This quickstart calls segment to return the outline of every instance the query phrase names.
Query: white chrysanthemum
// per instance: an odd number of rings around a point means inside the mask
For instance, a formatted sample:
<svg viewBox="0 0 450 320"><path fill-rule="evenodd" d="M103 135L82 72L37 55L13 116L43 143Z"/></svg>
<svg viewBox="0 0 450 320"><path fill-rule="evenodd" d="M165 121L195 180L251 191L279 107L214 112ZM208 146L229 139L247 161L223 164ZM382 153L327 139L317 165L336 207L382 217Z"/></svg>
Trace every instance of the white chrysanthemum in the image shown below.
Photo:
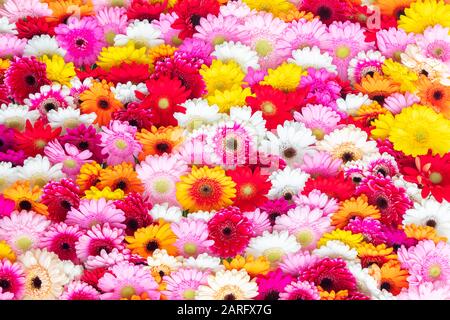
<svg viewBox="0 0 450 320"><path fill-rule="evenodd" d="M366 51L368 52L363 51L359 52L357 56L350 60L348 71L348 78L352 83L359 82L360 79L371 72L373 73L380 72L381 66L385 59L381 52L372 50Z"/></svg>
<svg viewBox="0 0 450 320"><path fill-rule="evenodd" d="M294 63L300 66L304 69L310 68L321 69L323 68L332 73L337 73L337 67L332 63L333 59L327 52L321 52L317 46L311 47L306 47L302 49L297 49L292 52L292 57L287 60L290 63Z"/></svg>
<svg viewBox="0 0 450 320"><path fill-rule="evenodd" d="M147 87L144 83L140 83L136 85L129 81L125 84L119 83L114 87L111 88L111 91L114 95L116 99L120 101L123 105L133 102L138 101L137 97L136 96L135 91L138 91L142 93L147 95L148 91Z"/></svg>
<svg viewBox="0 0 450 320"><path fill-rule="evenodd" d="M125 46L129 41L133 41L137 46L150 48L164 43L164 41L161 37L162 35L160 30L155 27L147 20L136 20L127 26L126 31L126 35L120 34L115 36L114 41L116 46Z"/></svg>
<svg viewBox="0 0 450 320"><path fill-rule="evenodd" d="M8 187L14 183L18 179L17 174L17 167L12 167L12 163L10 162L0 162L0 192L1 192Z"/></svg>
<svg viewBox="0 0 450 320"><path fill-rule="evenodd" d="M358 258L357 259L358 252L344 243L338 240L330 240L324 245L319 248L314 250L312 254L322 257L337 258L341 258L346 261L351 262L355 262Z"/></svg>
<svg viewBox="0 0 450 320"><path fill-rule="evenodd" d="M265 126L267 121L263 117L261 111L257 111L252 114L252 109L246 105L242 107L234 107L230 108L230 113L229 118L233 121L244 124L247 129L254 132L254 134L258 137L258 141L260 141L265 137L267 130Z"/></svg>
<svg viewBox="0 0 450 320"><path fill-rule="evenodd" d="M24 300L51 300L56 299L63 293L63 286L67 284L70 280L65 271L65 266L56 254L47 251L47 250L34 249L29 251L18 257L19 262L23 265L26 275Z"/></svg>
<svg viewBox="0 0 450 320"><path fill-rule="evenodd" d="M188 219L193 219L202 220L206 222L207 222L215 215L216 211L214 210L210 212L206 211L200 211L189 213L187 216Z"/></svg>
<svg viewBox="0 0 450 320"><path fill-rule="evenodd" d="M10 23L7 17L0 17L0 34L12 34L16 35L18 33L16 29L16 25L14 23Z"/></svg>
<svg viewBox="0 0 450 320"><path fill-rule="evenodd" d="M155 204L151 210L149 212L155 222L159 219L163 219L168 222L178 222L181 220L182 216L182 211L179 207L175 206L169 207L169 203L165 203L161 204Z"/></svg>
<svg viewBox="0 0 450 320"><path fill-rule="evenodd" d="M25 160L23 166L18 168L17 175L19 180L28 180L31 185L36 185L42 187L50 181L58 181L66 176L62 172L63 163L59 163L52 166L48 158L39 154L34 157L30 157Z"/></svg>
<svg viewBox="0 0 450 320"><path fill-rule="evenodd" d="M222 116L219 112L219 107L216 105L209 105L207 101L203 99L192 99L184 102L184 103L180 105L186 109L184 113L178 112L174 113L174 117L178 122L178 126L185 128L190 131L197 129L206 124L212 124L216 122L222 118Z"/></svg>
<svg viewBox="0 0 450 320"><path fill-rule="evenodd" d="M243 269L239 270L234 269L230 270L221 271L213 275L209 275L207 280L208 284L199 286L199 287L196 293L196 300L247 300L253 298L258 295L258 287L255 279L251 280L247 272Z"/></svg>
<svg viewBox="0 0 450 320"><path fill-rule="evenodd" d="M345 98L346 99L340 98L336 100L336 101L338 109L343 112L347 113L347 114L352 116L356 116L356 113L361 106L365 104L369 104L372 102L371 101L368 96L361 93L356 94L347 94Z"/></svg>
<svg viewBox="0 0 450 320"><path fill-rule="evenodd" d="M286 230L281 232L275 231L271 233L265 230L262 236L252 238L246 250L246 253L255 257L265 256L271 263L275 263L279 261L285 255L290 253L294 253L300 250L301 246L297 241L294 235L290 235L289 232Z"/></svg>
<svg viewBox="0 0 450 320"><path fill-rule="evenodd" d="M182 257L175 257L168 254L166 250L156 249L151 256L147 257L147 262L150 269L154 269L155 268L160 269L162 268L165 272L166 275L182 266Z"/></svg>
<svg viewBox="0 0 450 320"><path fill-rule="evenodd" d="M72 261L68 260L64 260L63 262L62 260L64 272L68 279L68 282L70 282L81 277L82 274L84 269L81 265L75 265Z"/></svg>
<svg viewBox="0 0 450 320"><path fill-rule="evenodd" d="M368 141L368 137L367 133L358 128L353 125L349 125L341 129L336 129L332 132L326 135L323 140L319 141L317 144L317 149L329 152L335 159L339 159L346 163L350 161L360 160L366 157L374 154L378 154L377 146L375 141Z"/></svg>
<svg viewBox="0 0 450 320"><path fill-rule="evenodd" d="M49 123L52 128L56 128L60 127L63 128L63 134L67 128L72 129L77 127L81 124L85 124L87 126L93 124L97 116L96 113L89 113L81 114L80 109L75 109L70 107L68 108L60 108L57 110L50 110L47 115Z"/></svg>
<svg viewBox="0 0 450 320"><path fill-rule="evenodd" d="M424 199L421 195L421 189L419 189L418 185L414 183L406 181L402 176L398 177L397 176L393 177L394 186L404 188L406 191L407 196L415 202L420 203L425 200Z"/></svg>
<svg viewBox="0 0 450 320"><path fill-rule="evenodd" d="M268 197L271 199L276 199L282 197L289 200L303 190L305 184L309 177L309 174L306 173L297 168L298 169L294 169L287 167L282 170L281 169L274 172L270 175L269 179L272 184L270 191L269 189Z"/></svg>
<svg viewBox="0 0 450 320"><path fill-rule="evenodd" d="M24 56L30 56L41 57L46 55L50 57L54 55L58 55L64 57L66 53L66 50L62 49L59 45L57 41L55 36L43 35L37 35L30 39L25 47L24 52Z"/></svg>
<svg viewBox="0 0 450 320"><path fill-rule="evenodd" d="M284 125L277 125L276 134L267 131L267 140L261 141L261 150L267 154L278 155L285 160L288 165L300 164L306 152L312 151L311 146L317 141L311 130L307 128L301 123L293 121L285 121Z"/></svg>
<svg viewBox="0 0 450 320"><path fill-rule="evenodd" d="M418 226L429 226L435 228L438 235L450 239L450 203L444 200L440 203L432 199L424 200L421 204L415 203L413 208L406 211L403 217L403 225L405 226L410 224L414 224Z"/></svg>
<svg viewBox="0 0 450 320"><path fill-rule="evenodd" d="M210 256L206 253L202 253L196 257L190 257L184 260L183 262L183 266L189 268L193 268L203 270L210 270L208 271L216 272L224 269L224 267L221 263L221 259L218 257Z"/></svg>
<svg viewBox="0 0 450 320"><path fill-rule="evenodd" d="M368 269L361 267L360 263L347 263L347 267L354 277L355 277L358 291L370 297L378 297L381 295L381 291L378 289L378 285L376 280L369 274Z"/></svg>
<svg viewBox="0 0 450 320"><path fill-rule="evenodd" d="M12 104L5 105L7 104L2 104L0 110L0 123L8 127L20 130L24 129L27 120L29 120L32 124L40 117L39 110L29 110L28 106L19 105L10 103Z"/></svg>
<svg viewBox="0 0 450 320"><path fill-rule="evenodd" d="M213 51L212 56L214 56L219 60L225 62L234 61L240 65L243 72L247 73L248 68L259 69L260 67L259 62L258 64L259 58L257 52L253 50L249 47L238 42L229 41L231 42L225 42L221 44L215 46L215 50Z"/></svg>

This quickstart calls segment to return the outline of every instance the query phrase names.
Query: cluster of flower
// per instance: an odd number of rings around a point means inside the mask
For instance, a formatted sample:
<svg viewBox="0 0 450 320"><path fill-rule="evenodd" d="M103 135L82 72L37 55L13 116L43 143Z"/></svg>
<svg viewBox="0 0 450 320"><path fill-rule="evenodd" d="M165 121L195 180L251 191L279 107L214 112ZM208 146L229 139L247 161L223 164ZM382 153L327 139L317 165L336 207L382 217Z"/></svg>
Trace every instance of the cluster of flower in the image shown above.
<svg viewBox="0 0 450 320"><path fill-rule="evenodd" d="M441 0L5 0L0 4L0 299L291 299L313 300L406 299L450 299L450 3Z"/></svg>

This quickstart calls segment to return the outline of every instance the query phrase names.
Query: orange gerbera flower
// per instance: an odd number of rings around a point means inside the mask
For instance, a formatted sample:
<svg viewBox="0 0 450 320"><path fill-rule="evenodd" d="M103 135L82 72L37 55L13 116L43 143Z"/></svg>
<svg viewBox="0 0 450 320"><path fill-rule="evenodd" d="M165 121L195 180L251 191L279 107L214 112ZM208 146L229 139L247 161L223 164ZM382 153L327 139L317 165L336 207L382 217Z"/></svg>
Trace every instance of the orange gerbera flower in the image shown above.
<svg viewBox="0 0 450 320"><path fill-rule="evenodd" d="M398 20L402 14L403 16L404 14L404 9L410 7L411 3L415 1L416 0L375 0L374 4L378 5L382 14L388 16L395 16Z"/></svg>
<svg viewBox="0 0 450 320"><path fill-rule="evenodd" d="M265 256L261 256L256 259L251 255L245 257L238 255L230 261L223 260L223 264L228 271L234 269L238 270L245 269L249 275L253 278L260 274L265 275L269 272L270 267L270 263Z"/></svg>
<svg viewBox="0 0 450 320"><path fill-rule="evenodd" d="M400 263L396 260L392 260L382 266L381 270L380 289L384 289L388 291L394 295L398 295L403 288L407 288L408 286L407 278L409 275L407 270L401 269Z"/></svg>
<svg viewBox="0 0 450 320"><path fill-rule="evenodd" d="M182 143L183 139L183 130L179 127L171 127L173 126L155 128L157 127L152 126L151 131L144 129L136 134L136 138L143 146L143 152L139 156L139 160L144 160L147 155L162 155L166 153L170 154L176 147Z"/></svg>
<svg viewBox="0 0 450 320"><path fill-rule="evenodd" d="M418 91L418 95L421 99L422 104L431 106L435 111L441 113L448 119L450 119L450 87L442 85L439 81L432 82L428 77L422 76L416 83Z"/></svg>
<svg viewBox="0 0 450 320"><path fill-rule="evenodd" d="M341 290L337 292L336 292L333 290L329 291L325 291L319 287L318 289L319 291L320 299L323 300L346 300L346 299L348 296L348 290Z"/></svg>
<svg viewBox="0 0 450 320"><path fill-rule="evenodd" d="M80 18L81 17L94 15L94 10L93 6L92 1L74 0L44 0L52 11L52 15L46 19L50 22L55 22L62 23L72 16Z"/></svg>
<svg viewBox="0 0 450 320"><path fill-rule="evenodd" d="M341 203L337 212L334 213L331 218L333 227L335 225L337 229L341 229L347 225L349 221L357 217L365 218L370 217L375 219L379 219L381 215L378 209L374 206L368 204L368 199L366 195L362 194L357 198L352 198Z"/></svg>
<svg viewBox="0 0 450 320"><path fill-rule="evenodd" d="M22 210L29 211L33 211L40 214L44 215L48 215L47 206L39 202L42 192L41 188L35 184L32 188L29 181L17 181L11 186L3 191L4 197L13 200L15 203L15 210L22 211Z"/></svg>
<svg viewBox="0 0 450 320"><path fill-rule="evenodd" d="M109 88L113 85L104 80L101 82L94 82L91 88L83 92L80 96L82 102L80 107L83 113L90 113L94 112L98 115L95 121L99 126L108 125L112 117L112 113L118 110L124 108L120 101L116 100L114 95Z"/></svg>
<svg viewBox="0 0 450 320"><path fill-rule="evenodd" d="M94 161L89 163L85 163L80 169L80 171L76 179L76 182L82 192L88 190L92 187L97 187L99 180L100 175L103 169L97 162Z"/></svg>
<svg viewBox="0 0 450 320"><path fill-rule="evenodd" d="M372 122L373 121L377 119L381 114L385 114L389 111L387 109L381 106L378 102L374 101L370 104L361 106L357 111L356 113L355 120L359 120L364 121L364 122L367 126L371 126Z"/></svg>
<svg viewBox="0 0 450 320"><path fill-rule="evenodd" d="M97 186L101 189L109 186L113 191L117 189L123 190L125 194L132 192L142 193L144 190L142 183L138 177L136 171L135 172L132 163L123 162L122 164L116 165L112 167L108 167L100 172L100 181Z"/></svg>
<svg viewBox="0 0 450 320"><path fill-rule="evenodd" d="M383 104L385 99L390 95L400 90L400 85L388 78L383 76L378 73L374 73L373 76L369 75L366 76L362 79L361 84L355 84L355 89L363 93L368 95L372 100L377 101L381 105Z"/></svg>
<svg viewBox="0 0 450 320"><path fill-rule="evenodd" d="M394 252L392 247L388 247L384 244L379 244L381 245L376 246L371 243L365 243L360 245L357 249L358 253L358 257L359 257L361 261L361 265L365 268L375 264L381 267L382 266L389 261L397 259L397 255Z"/></svg>
<svg viewBox="0 0 450 320"><path fill-rule="evenodd" d="M287 11L283 11L278 14L278 18L288 23L293 21L297 21L303 18L304 19L310 21L314 19L314 14L310 12L304 11L299 11L296 7L292 9Z"/></svg>
<svg viewBox="0 0 450 320"><path fill-rule="evenodd" d="M419 241L424 240L432 240L436 243L442 241L446 242L448 238L444 237L438 236L436 229L430 226L418 225L420 226L413 224L408 224L410 225L406 225L404 229L405 233L409 238L413 238Z"/></svg>

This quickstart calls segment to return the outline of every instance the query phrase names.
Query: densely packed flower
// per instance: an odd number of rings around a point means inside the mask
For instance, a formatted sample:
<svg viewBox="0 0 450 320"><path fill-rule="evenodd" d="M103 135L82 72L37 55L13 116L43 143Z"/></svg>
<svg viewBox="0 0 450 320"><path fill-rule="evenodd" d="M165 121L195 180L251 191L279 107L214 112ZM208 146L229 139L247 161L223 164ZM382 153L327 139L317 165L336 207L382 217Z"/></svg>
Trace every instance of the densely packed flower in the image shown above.
<svg viewBox="0 0 450 320"><path fill-rule="evenodd" d="M320 300L450 299L450 2L446 0L128 0L6 0L0 4L0 299L123 300L195 299Z"/></svg>

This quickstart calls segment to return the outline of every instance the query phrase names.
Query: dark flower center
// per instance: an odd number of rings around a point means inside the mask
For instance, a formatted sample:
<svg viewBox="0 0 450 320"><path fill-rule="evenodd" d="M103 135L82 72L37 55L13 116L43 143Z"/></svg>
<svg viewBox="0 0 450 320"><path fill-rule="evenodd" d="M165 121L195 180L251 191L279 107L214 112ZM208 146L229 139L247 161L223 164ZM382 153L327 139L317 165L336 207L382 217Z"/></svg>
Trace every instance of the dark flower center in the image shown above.
<svg viewBox="0 0 450 320"><path fill-rule="evenodd" d="M118 182L116 186L116 188L123 190L126 189L127 185L126 182L125 182L121 180L121 181Z"/></svg>
<svg viewBox="0 0 450 320"><path fill-rule="evenodd" d="M398 21L399 18L400 20L400 16L405 14L405 9L406 8L402 7L397 9L396 8L395 15Z"/></svg>
<svg viewBox="0 0 450 320"><path fill-rule="evenodd" d="M351 152L345 152L344 154L343 152L341 159L342 157L343 162L346 162L344 163L354 160L354 154Z"/></svg>
<svg viewBox="0 0 450 320"><path fill-rule="evenodd" d="M274 224L277 217L281 215L279 212L274 212L270 213L268 218L272 225Z"/></svg>
<svg viewBox="0 0 450 320"><path fill-rule="evenodd" d="M204 196L210 196L212 194L213 190L213 188L209 185L205 184L200 187L200 193Z"/></svg>
<svg viewBox="0 0 450 320"><path fill-rule="evenodd" d="M230 293L231 294L228 294L224 296L224 300L236 300L236 299L235 295Z"/></svg>
<svg viewBox="0 0 450 320"><path fill-rule="evenodd" d="M86 41L83 39L80 38L76 40L76 44L78 47L82 47L82 46L86 45Z"/></svg>
<svg viewBox="0 0 450 320"><path fill-rule="evenodd" d="M385 100L385 96L383 95L376 95L372 97L372 100L374 100L380 104L381 105L383 104Z"/></svg>
<svg viewBox="0 0 450 320"><path fill-rule="evenodd" d="M373 77L375 73L374 71L368 71L365 75L365 76L369 75L369 76Z"/></svg>
<svg viewBox="0 0 450 320"><path fill-rule="evenodd" d="M386 209L388 207L388 203L387 199L383 197L380 197L376 199L376 204L378 208L382 209Z"/></svg>
<svg viewBox="0 0 450 320"><path fill-rule="evenodd" d="M54 103L48 103L44 105L44 109L48 112L52 110L56 109L56 107Z"/></svg>
<svg viewBox="0 0 450 320"><path fill-rule="evenodd" d="M382 282L380 288L381 290L386 289L384 290L390 291L391 289L391 285L387 282Z"/></svg>
<svg viewBox="0 0 450 320"><path fill-rule="evenodd" d="M158 152L162 153L166 153L168 152L170 148L168 144L164 142L160 143L159 142L156 146L156 150L157 148Z"/></svg>
<svg viewBox="0 0 450 320"><path fill-rule="evenodd" d="M30 201L26 200L22 200L21 202L20 200L19 207L22 211L23 210L29 211L32 207L32 205Z"/></svg>
<svg viewBox="0 0 450 320"><path fill-rule="evenodd" d="M107 246L100 246L96 248L96 252L97 254L95 255L100 255L102 250L105 250L105 252L110 253L111 251L111 249Z"/></svg>
<svg viewBox="0 0 450 320"><path fill-rule="evenodd" d="M1 138L0 141L0 147L4 146L4 142Z"/></svg>
<svg viewBox="0 0 450 320"><path fill-rule="evenodd" d="M324 290L329 291L332 289L333 281L331 279L327 278L323 278L320 282L320 285Z"/></svg>
<svg viewBox="0 0 450 320"><path fill-rule="evenodd" d="M36 276L36 277L32 279L32 284L34 288L39 289L41 288L42 284L42 282L39 277Z"/></svg>
<svg viewBox="0 0 450 320"><path fill-rule="evenodd" d="M163 277L165 275L164 271L160 270L159 273L160 277Z"/></svg>
<svg viewBox="0 0 450 320"><path fill-rule="evenodd" d="M34 86L36 84L36 80L34 76L33 75L29 75L25 77L25 79L26 83L30 86Z"/></svg>
<svg viewBox="0 0 450 320"><path fill-rule="evenodd" d="M127 223L127 227L132 230L134 231L138 229L139 224L137 220L135 219L129 219Z"/></svg>
<svg viewBox="0 0 450 320"><path fill-rule="evenodd" d="M284 199L288 201L292 200L293 195L289 192L288 192L284 194Z"/></svg>
<svg viewBox="0 0 450 320"><path fill-rule="evenodd" d="M225 227L222 231L223 234L227 236L231 235L232 231L232 228L228 227Z"/></svg>
<svg viewBox="0 0 450 320"><path fill-rule="evenodd" d="M352 178L352 181L356 183L360 183L362 180L362 178L358 176L356 176Z"/></svg>
<svg viewBox="0 0 450 320"><path fill-rule="evenodd" d="M426 221L426 225L430 227L435 228L437 224L435 220L431 219L430 219Z"/></svg>
<svg viewBox="0 0 450 320"><path fill-rule="evenodd" d="M134 119L128 121L129 123L129 125L137 127L138 125L138 121Z"/></svg>
<svg viewBox="0 0 450 320"><path fill-rule="evenodd" d="M193 26L196 26L200 24L200 20L202 17L202 16L195 14L193 14L192 16L191 14L190 21Z"/></svg>
<svg viewBox="0 0 450 320"><path fill-rule="evenodd" d="M108 109L109 107L109 102L103 99L98 102L98 106L102 109Z"/></svg>
<svg viewBox="0 0 450 320"><path fill-rule="evenodd" d="M156 240L152 240L148 242L146 246L147 251L152 252L159 248L159 245L157 241Z"/></svg>
<svg viewBox="0 0 450 320"><path fill-rule="evenodd" d="M326 6L322 6L317 9L317 14L321 19L326 20L327 20L331 18L333 12L332 12L331 8L330 8Z"/></svg>
<svg viewBox="0 0 450 320"><path fill-rule="evenodd" d="M6 291L7 290L11 287L11 284L9 280L5 279L0 279L0 288L1 288Z"/></svg>
<svg viewBox="0 0 450 320"><path fill-rule="evenodd" d="M63 200L61 203L61 207L62 207L67 210L70 210L72 206L70 202L66 200Z"/></svg>
<svg viewBox="0 0 450 320"><path fill-rule="evenodd" d="M377 170L377 173L379 173L383 175L385 178L387 175L387 171L383 168L381 168Z"/></svg>
<svg viewBox="0 0 450 320"><path fill-rule="evenodd" d="M427 78L429 74L429 72L424 69L423 68L420 72L420 74L425 75Z"/></svg>
<svg viewBox="0 0 450 320"><path fill-rule="evenodd" d="M285 157L289 159L295 157L297 153L297 152L294 148L290 147L286 149L283 153Z"/></svg>
<svg viewBox="0 0 450 320"><path fill-rule="evenodd" d="M66 242L63 242L61 245L61 249L64 250L68 250L72 247Z"/></svg>
<svg viewBox="0 0 450 320"><path fill-rule="evenodd" d="M436 100L441 100L443 97L443 93L441 92L443 91L437 90L433 93L433 98Z"/></svg>
<svg viewBox="0 0 450 320"><path fill-rule="evenodd" d="M226 143L227 149L234 150L234 151L238 149L238 141L236 139L232 138L233 139L228 139Z"/></svg>
<svg viewBox="0 0 450 320"><path fill-rule="evenodd" d="M81 150L85 150L89 148L89 143L86 141L81 141L78 145L78 146Z"/></svg>
<svg viewBox="0 0 450 320"><path fill-rule="evenodd" d="M279 298L279 292L274 290L272 290L268 292L267 293L264 298L264 300L278 300Z"/></svg>

